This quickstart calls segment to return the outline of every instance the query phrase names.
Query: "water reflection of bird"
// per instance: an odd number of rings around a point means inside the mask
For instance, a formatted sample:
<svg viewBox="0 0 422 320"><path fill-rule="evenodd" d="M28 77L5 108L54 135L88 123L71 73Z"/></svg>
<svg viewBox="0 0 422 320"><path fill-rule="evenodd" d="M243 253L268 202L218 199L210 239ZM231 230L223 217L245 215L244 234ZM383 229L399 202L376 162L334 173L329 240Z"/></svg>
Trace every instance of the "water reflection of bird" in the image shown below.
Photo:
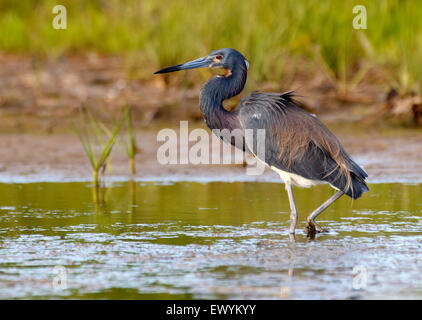
<svg viewBox="0 0 422 320"><path fill-rule="evenodd" d="M259 159L263 161L273 170L278 173L284 182L288 195L291 211L290 233L294 235L297 222L297 211L292 189L292 184L304 187L308 187L321 182L329 183L337 192L307 217L307 228L309 233L321 232L325 231L315 222L315 218L329 206L344 194L356 199L369 190L365 182L367 175L364 170L355 163L346 152L339 141L317 117L305 111L295 103L293 92L275 93L254 92L240 101L238 107L233 111L226 111L223 106L223 101L239 94L243 89L246 81L249 64L242 54L233 49L226 48L211 52L208 56L193 61L160 70L154 73L165 73L188 69L206 67L223 69L226 73L211 78L202 88L200 96L200 107L209 129L227 129L231 132L240 132L242 143L239 145L239 134L220 137L224 140L247 152L251 153ZM258 133L258 129L265 129L265 137L261 144L257 138L259 134L254 134L252 140L246 138L246 128Z"/></svg>

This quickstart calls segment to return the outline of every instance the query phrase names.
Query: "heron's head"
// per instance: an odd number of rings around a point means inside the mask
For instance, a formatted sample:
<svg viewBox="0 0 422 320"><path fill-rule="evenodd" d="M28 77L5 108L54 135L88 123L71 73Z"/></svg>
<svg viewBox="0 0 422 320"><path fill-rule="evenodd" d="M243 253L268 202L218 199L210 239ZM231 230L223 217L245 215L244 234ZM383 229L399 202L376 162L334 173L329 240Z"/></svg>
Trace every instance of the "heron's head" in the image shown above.
<svg viewBox="0 0 422 320"><path fill-rule="evenodd" d="M249 67L248 61L244 58L242 54L236 50L229 48L226 48L213 51L208 55L204 57L185 63L165 68L155 72L155 74L172 72L182 70L207 67L212 68L222 68L226 70L225 76L229 76L235 68L241 68L245 70Z"/></svg>

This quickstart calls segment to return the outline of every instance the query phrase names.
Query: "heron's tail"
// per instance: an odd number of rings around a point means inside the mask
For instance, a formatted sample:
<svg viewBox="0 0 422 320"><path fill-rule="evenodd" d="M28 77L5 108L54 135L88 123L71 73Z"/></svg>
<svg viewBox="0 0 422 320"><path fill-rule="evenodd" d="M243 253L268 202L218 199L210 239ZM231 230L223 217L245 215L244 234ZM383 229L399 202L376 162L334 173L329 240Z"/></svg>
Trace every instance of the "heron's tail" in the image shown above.
<svg viewBox="0 0 422 320"><path fill-rule="evenodd" d="M362 196L362 194L369 191L369 188L366 183L361 177L357 176L352 172L351 173L351 184L347 190L345 190L346 195L354 199L356 199Z"/></svg>
<svg viewBox="0 0 422 320"><path fill-rule="evenodd" d="M342 191L351 198L356 199L362 196L362 194L369 191L369 188L366 183L365 180L368 176L366 172L358 165L352 159L348 158L346 162L348 169L346 173L342 172L339 172L339 169L335 170L332 173L329 178L331 185L332 185ZM348 177L347 175L351 175Z"/></svg>

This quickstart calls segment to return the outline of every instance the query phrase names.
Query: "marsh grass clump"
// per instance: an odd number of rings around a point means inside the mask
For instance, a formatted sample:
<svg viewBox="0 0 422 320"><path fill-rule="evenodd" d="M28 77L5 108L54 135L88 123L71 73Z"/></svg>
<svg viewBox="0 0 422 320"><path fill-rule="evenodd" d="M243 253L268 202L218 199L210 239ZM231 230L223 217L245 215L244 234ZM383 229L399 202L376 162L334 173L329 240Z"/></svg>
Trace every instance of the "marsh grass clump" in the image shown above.
<svg viewBox="0 0 422 320"><path fill-rule="evenodd" d="M124 120L126 128L126 137L118 141L119 144L128 157L129 159L131 171L134 176L136 173L135 158L138 150L136 144L136 135L133 126L132 111L130 106L126 105L124 112Z"/></svg>
<svg viewBox="0 0 422 320"><path fill-rule="evenodd" d="M121 126L125 125L125 134L120 134L116 141L121 150L126 154L129 160L130 167L132 175L136 174L135 158L138 151L136 144L136 134L133 125L132 112L131 107L127 104L123 111L123 116L121 122ZM106 132L109 138L112 138L113 132L103 125L102 126L104 132Z"/></svg>
<svg viewBox="0 0 422 320"><path fill-rule="evenodd" d="M112 149L116 141L123 123L123 121L119 120L114 123L111 130L101 123L87 110L84 118L81 114L79 125L73 120L73 127L81 143L86 155L88 158L93 171L93 182L96 189L100 186L101 178L104 174L107 166L111 167L110 158Z"/></svg>

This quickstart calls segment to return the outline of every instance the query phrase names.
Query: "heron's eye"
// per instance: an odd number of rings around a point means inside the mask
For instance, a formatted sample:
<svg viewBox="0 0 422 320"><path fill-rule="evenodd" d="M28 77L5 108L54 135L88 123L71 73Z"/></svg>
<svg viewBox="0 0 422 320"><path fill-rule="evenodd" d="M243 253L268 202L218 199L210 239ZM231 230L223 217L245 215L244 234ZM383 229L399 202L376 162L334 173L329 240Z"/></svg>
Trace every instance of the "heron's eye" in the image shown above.
<svg viewBox="0 0 422 320"><path fill-rule="evenodd" d="M215 58L218 60L222 60L223 57L221 55L217 55Z"/></svg>

